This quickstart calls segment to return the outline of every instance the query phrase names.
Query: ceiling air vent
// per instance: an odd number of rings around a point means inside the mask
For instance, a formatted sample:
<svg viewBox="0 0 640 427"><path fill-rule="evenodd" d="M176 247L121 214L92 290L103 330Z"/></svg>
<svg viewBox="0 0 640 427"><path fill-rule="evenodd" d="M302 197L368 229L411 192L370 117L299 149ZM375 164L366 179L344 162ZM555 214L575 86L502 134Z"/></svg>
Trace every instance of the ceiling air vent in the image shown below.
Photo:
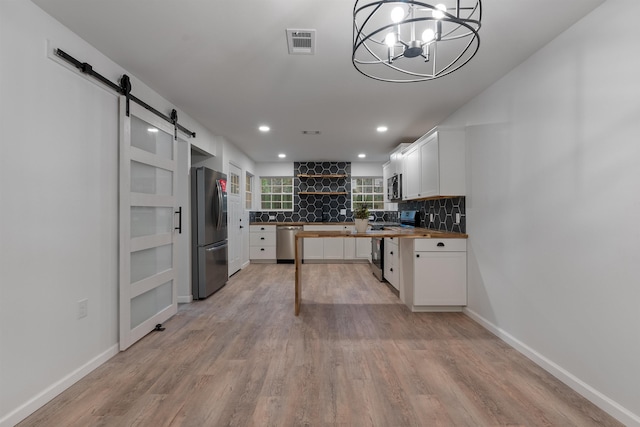
<svg viewBox="0 0 640 427"><path fill-rule="evenodd" d="M289 54L308 54L312 55L315 54L316 38L316 30L302 29L287 29L286 31Z"/></svg>

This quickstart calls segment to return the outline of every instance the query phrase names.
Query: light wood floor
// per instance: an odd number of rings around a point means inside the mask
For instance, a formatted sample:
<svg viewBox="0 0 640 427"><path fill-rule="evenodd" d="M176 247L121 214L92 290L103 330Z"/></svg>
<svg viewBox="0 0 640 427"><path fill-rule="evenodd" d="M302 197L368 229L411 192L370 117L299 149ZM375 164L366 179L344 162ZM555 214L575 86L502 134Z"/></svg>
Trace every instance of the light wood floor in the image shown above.
<svg viewBox="0 0 640 427"><path fill-rule="evenodd" d="M18 425L22 426L387 426L608 426L621 425L461 313L411 313L384 284L377 282L366 265L334 265L304 265L303 307L299 318L293 316L294 267L290 265L252 265L232 277L226 287L206 300L180 307L179 313L166 323L165 332L153 332L127 351L117 355Z"/></svg>

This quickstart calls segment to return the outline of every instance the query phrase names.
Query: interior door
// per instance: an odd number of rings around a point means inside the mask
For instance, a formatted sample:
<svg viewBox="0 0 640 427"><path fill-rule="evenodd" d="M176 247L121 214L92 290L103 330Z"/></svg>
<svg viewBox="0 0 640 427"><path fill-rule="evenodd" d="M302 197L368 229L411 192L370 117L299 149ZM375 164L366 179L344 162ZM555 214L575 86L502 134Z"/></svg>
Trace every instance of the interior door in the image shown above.
<svg viewBox="0 0 640 427"><path fill-rule="evenodd" d="M241 169L229 162L229 173L227 198L228 206L228 214L229 270L229 276L241 269L242 265L242 242L243 242L241 230L242 202L240 189L241 187L240 179L241 175Z"/></svg>
<svg viewBox="0 0 640 427"><path fill-rule="evenodd" d="M173 126L135 104L130 104L130 115L126 116L126 98L120 98L120 231L119 302L120 350L124 350L177 312L177 297L175 263L177 253L174 238L176 219L176 201L177 175L176 171L177 145L173 135Z"/></svg>

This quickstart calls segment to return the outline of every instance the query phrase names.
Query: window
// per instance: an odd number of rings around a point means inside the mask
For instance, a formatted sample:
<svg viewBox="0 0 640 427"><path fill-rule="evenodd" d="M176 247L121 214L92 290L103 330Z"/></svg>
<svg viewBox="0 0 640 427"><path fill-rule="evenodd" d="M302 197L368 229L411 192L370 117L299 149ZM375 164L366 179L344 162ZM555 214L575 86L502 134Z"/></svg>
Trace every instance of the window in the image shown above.
<svg viewBox="0 0 640 427"><path fill-rule="evenodd" d="M261 180L261 210L293 210L293 177L263 177Z"/></svg>
<svg viewBox="0 0 640 427"><path fill-rule="evenodd" d="M383 181L382 177L362 177L352 179L352 210L355 210L362 205L366 204L369 210L384 210L383 185Z"/></svg>
<svg viewBox="0 0 640 427"><path fill-rule="evenodd" d="M245 201L245 209L247 210L252 210L253 194L254 176L247 172L246 175Z"/></svg>
<svg viewBox="0 0 640 427"><path fill-rule="evenodd" d="M230 173L229 189L229 193L235 195L239 195L240 193L240 179L239 175L232 173Z"/></svg>

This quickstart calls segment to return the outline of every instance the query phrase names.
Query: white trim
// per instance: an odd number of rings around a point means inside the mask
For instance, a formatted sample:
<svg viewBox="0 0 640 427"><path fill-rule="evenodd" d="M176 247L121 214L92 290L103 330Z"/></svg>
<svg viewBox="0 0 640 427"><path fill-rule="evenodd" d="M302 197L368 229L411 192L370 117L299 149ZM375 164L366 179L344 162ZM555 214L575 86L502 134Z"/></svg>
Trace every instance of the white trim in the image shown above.
<svg viewBox="0 0 640 427"><path fill-rule="evenodd" d="M130 160L143 164L169 171L175 174L176 164L175 160L166 159L157 155L143 150L134 146L130 146Z"/></svg>
<svg viewBox="0 0 640 427"><path fill-rule="evenodd" d="M174 268L169 269L161 272L138 281L130 284L130 299L134 299L136 297L156 288L169 282L173 281L175 282ZM171 285L173 286L176 284L174 283Z"/></svg>
<svg viewBox="0 0 640 427"><path fill-rule="evenodd" d="M8 414L0 420L0 427L10 427L15 425L29 416L42 407L54 398L91 372L103 364L118 353L118 344L115 344L102 353L90 360L86 363L51 385L35 396Z"/></svg>
<svg viewBox="0 0 640 427"><path fill-rule="evenodd" d="M627 426L640 426L640 416L632 412L586 383L549 359L539 353L507 332L495 325L472 310L468 308L464 308L462 312L475 321L528 358L581 395L622 423Z"/></svg>
<svg viewBox="0 0 640 427"><path fill-rule="evenodd" d="M192 303L193 301L193 296L191 295L187 296L179 296L177 297L177 301L179 304L186 303Z"/></svg>
<svg viewBox="0 0 640 427"><path fill-rule="evenodd" d="M151 235L132 238L130 244L130 251L133 252L154 248L167 245L172 244L173 240L173 234L170 232L163 234Z"/></svg>
<svg viewBox="0 0 640 427"><path fill-rule="evenodd" d="M129 192L130 196L130 206L155 207L174 207L174 196L169 196L157 195L142 193ZM130 178L130 172L129 175Z"/></svg>

